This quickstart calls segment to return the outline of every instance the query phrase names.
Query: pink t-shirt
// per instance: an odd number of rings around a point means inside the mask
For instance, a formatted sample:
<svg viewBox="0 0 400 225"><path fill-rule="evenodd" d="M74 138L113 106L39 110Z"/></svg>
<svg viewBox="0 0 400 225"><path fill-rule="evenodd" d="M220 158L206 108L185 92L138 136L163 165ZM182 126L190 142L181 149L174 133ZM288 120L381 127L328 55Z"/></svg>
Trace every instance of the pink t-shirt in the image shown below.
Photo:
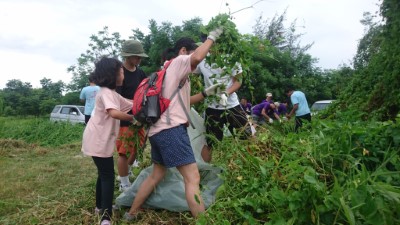
<svg viewBox="0 0 400 225"><path fill-rule="evenodd" d="M179 94L180 94L184 103L184 106L189 113L190 109L190 83L188 75L191 72L190 55L180 55L173 60L167 69L165 78L164 82L163 97L169 98L177 88L181 80L185 78L187 80L184 85L181 89ZM181 103L177 94L172 100L168 108L169 112L170 124L168 124L167 119L167 111L162 114L160 120L150 128L149 133L149 137L158 133L163 130L179 126L188 122L188 118L187 118Z"/></svg>
<svg viewBox="0 0 400 225"><path fill-rule="evenodd" d="M95 105L90 119L83 133L82 152L86 155L106 158L107 157L112 157L116 140L119 131L120 121L111 117L107 112L107 109L115 109L123 112L127 112L132 109L132 101L124 98L116 92L108 88L102 87L96 96Z"/></svg>

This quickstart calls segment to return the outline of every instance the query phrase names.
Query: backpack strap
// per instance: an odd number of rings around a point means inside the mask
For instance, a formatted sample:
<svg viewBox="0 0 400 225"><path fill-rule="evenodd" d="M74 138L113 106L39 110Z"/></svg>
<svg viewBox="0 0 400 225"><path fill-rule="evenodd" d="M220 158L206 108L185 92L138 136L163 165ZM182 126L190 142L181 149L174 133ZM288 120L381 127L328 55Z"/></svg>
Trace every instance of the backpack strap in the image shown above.
<svg viewBox="0 0 400 225"><path fill-rule="evenodd" d="M183 109L186 116L190 124L193 128L194 129L196 129L184 104L182 97L179 92L186 82L187 78L188 77L184 77L180 82L177 88L173 93L169 99L171 100L177 95L178 95L180 104ZM166 118L167 120L167 124L171 124L169 109L168 107L166 114L167 112Z"/></svg>

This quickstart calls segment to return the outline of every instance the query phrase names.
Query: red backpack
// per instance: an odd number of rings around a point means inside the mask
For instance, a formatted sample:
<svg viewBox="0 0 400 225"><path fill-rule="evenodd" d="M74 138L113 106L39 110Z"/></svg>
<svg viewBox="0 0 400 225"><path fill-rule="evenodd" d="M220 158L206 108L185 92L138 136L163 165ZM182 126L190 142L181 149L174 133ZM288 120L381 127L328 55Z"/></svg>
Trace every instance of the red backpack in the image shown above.
<svg viewBox="0 0 400 225"><path fill-rule="evenodd" d="M137 120L143 125L151 125L157 122L163 112L165 112L169 105L171 100L162 96L163 82L166 74L166 70L172 61L171 59L169 62L167 62L163 69L157 72L153 73L148 77L141 81L134 95L132 112L136 120Z"/></svg>

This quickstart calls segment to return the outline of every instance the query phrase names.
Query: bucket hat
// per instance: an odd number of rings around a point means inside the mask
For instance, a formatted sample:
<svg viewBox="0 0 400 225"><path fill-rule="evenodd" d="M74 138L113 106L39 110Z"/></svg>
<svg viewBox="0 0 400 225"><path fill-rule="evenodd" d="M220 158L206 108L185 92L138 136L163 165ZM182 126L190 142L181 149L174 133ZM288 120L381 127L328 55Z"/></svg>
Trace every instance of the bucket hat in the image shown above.
<svg viewBox="0 0 400 225"><path fill-rule="evenodd" d="M120 55L124 57L133 56L148 57L148 55L144 53L144 50L142 45L139 41L133 40L126 40L122 45L122 47Z"/></svg>

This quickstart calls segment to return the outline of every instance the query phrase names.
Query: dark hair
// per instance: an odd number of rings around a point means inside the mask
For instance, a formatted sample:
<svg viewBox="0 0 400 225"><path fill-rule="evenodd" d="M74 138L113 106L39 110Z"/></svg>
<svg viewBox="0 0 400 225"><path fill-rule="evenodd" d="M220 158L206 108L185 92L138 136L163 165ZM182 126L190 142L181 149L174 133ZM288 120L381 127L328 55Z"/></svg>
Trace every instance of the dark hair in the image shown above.
<svg viewBox="0 0 400 225"><path fill-rule="evenodd" d="M162 61L169 60L177 56L179 51L182 47L185 47L187 51L191 51L196 49L198 47L194 41L193 39L185 37L184 37L182 38L181 38L176 42L174 47L172 48L168 48L163 52L162 57Z"/></svg>
<svg viewBox="0 0 400 225"><path fill-rule="evenodd" d="M286 94L291 91L294 91L294 89L293 85L289 84L287 85L286 86L284 90L285 95Z"/></svg>
<svg viewBox="0 0 400 225"><path fill-rule="evenodd" d="M93 73L93 80L98 86L102 87L106 87L111 89L115 89L116 87L116 83L117 77L122 66L122 62L117 59L113 58L110 58L104 57L95 63L95 69Z"/></svg>
<svg viewBox="0 0 400 225"><path fill-rule="evenodd" d="M94 72L91 72L88 77L89 82L92 83L94 82L93 77Z"/></svg>

